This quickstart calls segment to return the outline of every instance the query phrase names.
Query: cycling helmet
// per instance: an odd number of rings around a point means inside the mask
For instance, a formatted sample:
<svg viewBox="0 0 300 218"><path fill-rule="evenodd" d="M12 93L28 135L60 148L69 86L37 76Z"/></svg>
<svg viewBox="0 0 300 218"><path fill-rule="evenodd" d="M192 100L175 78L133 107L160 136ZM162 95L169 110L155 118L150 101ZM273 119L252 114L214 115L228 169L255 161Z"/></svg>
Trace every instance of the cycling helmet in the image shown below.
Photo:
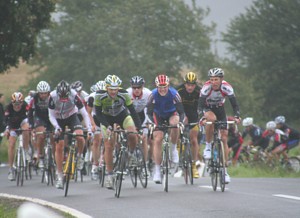
<svg viewBox="0 0 300 218"><path fill-rule="evenodd" d="M81 91L83 87L83 83L80 81L75 81L77 82L73 82L71 85L71 88L77 91L78 92L80 92Z"/></svg>
<svg viewBox="0 0 300 218"><path fill-rule="evenodd" d="M277 116L275 119L275 123L277 124L281 124L285 123L285 117L283 116Z"/></svg>
<svg viewBox="0 0 300 218"><path fill-rule="evenodd" d="M186 83L195 84L197 80L197 76L194 72L190 72L186 74L184 78L184 80Z"/></svg>
<svg viewBox="0 0 300 218"><path fill-rule="evenodd" d="M162 75L158 75L155 79L155 82L156 86L165 86L169 85L169 77L163 74L160 74Z"/></svg>
<svg viewBox="0 0 300 218"><path fill-rule="evenodd" d="M242 125L246 127L252 125L253 125L253 118L252 117L248 117L244 119L243 120Z"/></svg>
<svg viewBox="0 0 300 218"><path fill-rule="evenodd" d="M269 121L266 125L266 129L269 130L273 130L273 132L276 128L276 123L273 121Z"/></svg>
<svg viewBox="0 0 300 218"><path fill-rule="evenodd" d="M145 80L141 77L139 76L135 76L131 78L130 82L131 86L143 86L145 84Z"/></svg>
<svg viewBox="0 0 300 218"><path fill-rule="evenodd" d="M69 83L65 82L67 81L62 80L61 83L60 81L56 88L57 94L58 94L60 98L66 98L70 95L70 91L71 92Z"/></svg>
<svg viewBox="0 0 300 218"><path fill-rule="evenodd" d="M20 92L14 92L11 97L11 102L14 103L22 103L24 100L23 94Z"/></svg>
<svg viewBox="0 0 300 218"><path fill-rule="evenodd" d="M223 77L224 75L224 71L220 68L212 68L214 69L210 69L208 72L208 77Z"/></svg>
<svg viewBox="0 0 300 218"><path fill-rule="evenodd" d="M96 85L95 84L91 86L90 89L91 92L96 92L97 90Z"/></svg>
<svg viewBox="0 0 300 218"><path fill-rule="evenodd" d="M104 80L101 80L99 81L95 84L95 87L96 91L103 90L107 89L105 87L106 84Z"/></svg>
<svg viewBox="0 0 300 218"><path fill-rule="evenodd" d="M122 83L122 79L121 81L120 78L118 76L114 75L108 75L105 79L106 88L109 87L111 89L119 89Z"/></svg>
<svg viewBox="0 0 300 218"><path fill-rule="evenodd" d="M37 92L42 93L50 92L50 87L48 83L44 81L40 81L37 86Z"/></svg>

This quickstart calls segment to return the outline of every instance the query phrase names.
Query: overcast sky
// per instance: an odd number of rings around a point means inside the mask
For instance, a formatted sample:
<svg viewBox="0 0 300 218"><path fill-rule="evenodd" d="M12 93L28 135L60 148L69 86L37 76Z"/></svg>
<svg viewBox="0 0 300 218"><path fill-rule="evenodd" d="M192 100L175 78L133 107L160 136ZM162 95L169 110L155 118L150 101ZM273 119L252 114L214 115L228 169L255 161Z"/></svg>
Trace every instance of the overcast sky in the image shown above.
<svg viewBox="0 0 300 218"><path fill-rule="evenodd" d="M209 7L211 10L209 16L203 21L207 24L209 24L213 21L217 24L216 31L216 35L214 39L218 40L216 44L217 49L219 57L225 57L226 55L226 44L219 41L221 37L221 32L225 32L231 20L236 16L246 11L246 7L250 6L254 0L196 0L197 5L203 8L205 8ZM190 0L184 0L187 2Z"/></svg>

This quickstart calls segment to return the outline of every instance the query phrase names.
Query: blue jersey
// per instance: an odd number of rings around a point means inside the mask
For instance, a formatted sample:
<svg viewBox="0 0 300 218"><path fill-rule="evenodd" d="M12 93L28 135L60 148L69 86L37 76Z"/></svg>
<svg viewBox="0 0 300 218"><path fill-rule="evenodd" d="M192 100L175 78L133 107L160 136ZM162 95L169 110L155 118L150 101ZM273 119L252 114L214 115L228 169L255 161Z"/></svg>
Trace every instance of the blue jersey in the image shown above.
<svg viewBox="0 0 300 218"><path fill-rule="evenodd" d="M158 92L157 88L153 90L152 89L152 94L150 95L149 100L150 102L151 100L154 105L154 113L161 117L165 119L170 117L176 110L176 104L179 102L181 102L181 99L177 91L177 90L172 87L169 87L169 91L168 92L165 96L161 96Z"/></svg>

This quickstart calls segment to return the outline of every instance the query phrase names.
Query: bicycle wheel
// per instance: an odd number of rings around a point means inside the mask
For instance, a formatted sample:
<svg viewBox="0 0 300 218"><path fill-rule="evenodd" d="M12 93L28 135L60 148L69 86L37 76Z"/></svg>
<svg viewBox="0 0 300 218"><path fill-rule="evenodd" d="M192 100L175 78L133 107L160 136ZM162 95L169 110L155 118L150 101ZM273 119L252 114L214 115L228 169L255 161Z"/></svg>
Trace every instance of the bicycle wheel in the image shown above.
<svg viewBox="0 0 300 218"><path fill-rule="evenodd" d="M186 144L185 147L183 163L184 175L185 184L188 184L190 181L190 184L193 184L193 172L192 159L190 147L190 144Z"/></svg>
<svg viewBox="0 0 300 218"><path fill-rule="evenodd" d="M72 172L73 158L73 153L74 152L70 151L67 159L64 172L65 174L64 180L65 186L64 184L65 195L63 196L67 197L69 185L70 180Z"/></svg>
<svg viewBox="0 0 300 218"><path fill-rule="evenodd" d="M212 187L215 192L217 188L218 179L218 175L217 162L217 149L214 143L212 145L212 152L211 157L212 157L210 161L210 172Z"/></svg>
<svg viewBox="0 0 300 218"><path fill-rule="evenodd" d="M226 191L225 190L225 165L226 163L225 159L225 155L224 146L222 141L219 141L218 144L219 165L219 173L220 187L222 192Z"/></svg>
<svg viewBox="0 0 300 218"><path fill-rule="evenodd" d="M20 166L19 164L20 168L20 186L23 186L24 180L24 172L26 168L25 152L24 149L20 149Z"/></svg>
<svg viewBox="0 0 300 218"><path fill-rule="evenodd" d="M288 163L288 167L293 170L293 171L298 173L299 171L300 173L300 159L297 157L290 157Z"/></svg>
<svg viewBox="0 0 300 218"><path fill-rule="evenodd" d="M123 171L125 167L125 154L123 150L121 150L119 156L117 164L116 174L115 189L115 197L119 198L121 190L122 183L123 177Z"/></svg>
<svg viewBox="0 0 300 218"><path fill-rule="evenodd" d="M101 168L100 166L99 179L99 183L101 186L102 188L104 185L106 171L106 166L104 162L103 161Z"/></svg>
<svg viewBox="0 0 300 218"><path fill-rule="evenodd" d="M141 184L143 188L145 188L147 187L148 177L147 171L146 164L142 150L138 147L136 151L137 161L137 173Z"/></svg>
<svg viewBox="0 0 300 218"><path fill-rule="evenodd" d="M129 158L129 160L131 159L133 160L132 163L129 163L128 164L128 168L132 184L135 189L137 186L137 164L136 166L137 161L136 154L136 150L135 150L132 155L133 156ZM132 165L130 166L129 164L130 164Z"/></svg>
<svg viewBox="0 0 300 218"><path fill-rule="evenodd" d="M168 182L169 166L169 150L167 142L164 146L163 159L163 164L162 168L163 174L163 181L164 191L167 192L168 192Z"/></svg>

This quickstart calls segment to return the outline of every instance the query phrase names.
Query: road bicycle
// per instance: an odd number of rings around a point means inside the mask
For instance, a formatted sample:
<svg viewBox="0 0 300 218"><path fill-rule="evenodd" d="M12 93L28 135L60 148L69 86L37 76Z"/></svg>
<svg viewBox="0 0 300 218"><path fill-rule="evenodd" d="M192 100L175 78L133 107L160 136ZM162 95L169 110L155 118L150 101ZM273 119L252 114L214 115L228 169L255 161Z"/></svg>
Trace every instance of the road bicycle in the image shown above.
<svg viewBox="0 0 300 218"><path fill-rule="evenodd" d="M180 138L179 157L179 168L181 168L182 169L184 178L185 184L188 184L190 182L191 185L193 185L193 161L191 148L191 144L189 138L189 133L190 127L192 127L196 125L198 125L198 123L192 123L185 125L185 127L183 131L180 127Z"/></svg>
<svg viewBox="0 0 300 218"><path fill-rule="evenodd" d="M48 186L51 182L52 187L54 185L55 175L55 162L53 154L53 150L51 142L51 134L54 132L50 131L43 131L41 132L37 132L34 134L39 135L43 135L45 136L44 151L44 168L40 170L42 170L42 178L41 182L43 183L45 182Z"/></svg>
<svg viewBox="0 0 300 218"><path fill-rule="evenodd" d="M14 177L16 178L16 182L17 186L23 186L25 176L26 180L28 179L28 173L31 180L31 171L30 166L27 159L26 160L26 155L25 150L23 146L23 137L22 132L25 131L32 131L30 130L16 129L15 131L17 134L18 135L17 140L17 145L18 145L16 150L14 159L15 173Z"/></svg>
<svg viewBox="0 0 300 218"><path fill-rule="evenodd" d="M111 132L118 134L117 135L117 144L121 146L120 147L116 157L115 165L114 169L115 181L115 197L119 198L121 190L123 178L123 175L126 175L126 161L128 156L127 139L128 134L139 134L138 132L134 132L121 129L116 129Z"/></svg>
<svg viewBox="0 0 300 218"><path fill-rule="evenodd" d="M74 178L75 182L77 179L77 154L76 137L85 137L85 135L68 132L64 132L63 134L69 135L71 138L71 140L68 140L68 147L69 149L67 159L63 169L64 177L64 189L65 193L64 196L67 197L70 179Z"/></svg>
<svg viewBox="0 0 300 218"><path fill-rule="evenodd" d="M152 140L153 138L153 131L163 131L162 153L161 173L163 186L165 192L168 192L168 183L171 166L171 161L169 157L169 151L170 153L169 144L169 129L174 128L178 128L178 126L176 125L172 126L164 124L163 124L159 126L154 127L156 128L154 130L151 126L150 129L149 134Z"/></svg>
<svg viewBox="0 0 300 218"><path fill-rule="evenodd" d="M101 186L102 187L104 186L104 182L106 173L106 165L104 155L105 152L104 139L102 138L99 148L100 150L99 167L99 183Z"/></svg>
<svg viewBox="0 0 300 218"><path fill-rule="evenodd" d="M220 187L222 192L226 191L225 190L225 184L226 184L225 180L226 166L225 151L223 143L221 139L220 132L220 128L222 125L233 124L236 122L234 121L216 121L212 122L207 120L206 125L214 125L213 139L211 153L211 158L208 163L208 167L207 169L210 174L212 186L214 191L216 191L218 182L218 178L219 179Z"/></svg>

